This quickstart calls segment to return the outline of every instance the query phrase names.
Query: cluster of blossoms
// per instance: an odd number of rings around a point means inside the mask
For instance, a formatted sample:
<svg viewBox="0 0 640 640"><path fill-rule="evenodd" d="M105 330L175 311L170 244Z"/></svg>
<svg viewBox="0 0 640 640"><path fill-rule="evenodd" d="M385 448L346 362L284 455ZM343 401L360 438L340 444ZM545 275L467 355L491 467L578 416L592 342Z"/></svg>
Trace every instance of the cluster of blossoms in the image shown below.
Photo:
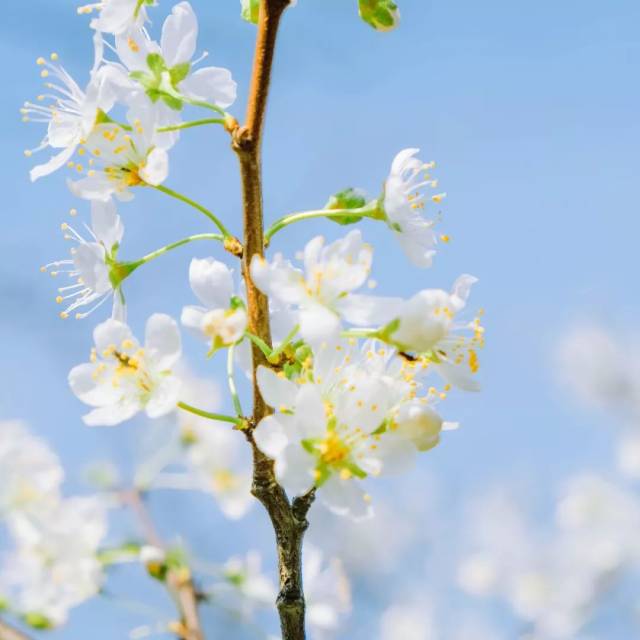
<svg viewBox="0 0 640 640"><path fill-rule="evenodd" d="M107 523L107 510L104 501L97 496L64 498L60 492L64 474L59 461L43 441L30 434L24 425L18 422L0 422L0 522L5 525L14 546L0 564L0 602L32 626L39 628L48 628L65 622L70 609L98 593L103 580L103 568L96 552L106 533Z"/></svg>
<svg viewBox="0 0 640 640"><path fill-rule="evenodd" d="M335 511L361 518L370 512L369 497L359 483L366 477L396 472L409 464L416 451L426 451L439 443L441 431L457 425L442 420L436 408L453 386L466 390L477 390L478 352L484 340L480 316L463 318L474 276L461 275L449 290L425 289L406 300L359 293L371 276L373 250L357 229L329 244L319 235L304 246L302 270L277 253L271 260L253 255L249 273L256 286L270 298L275 349L248 332L248 316L240 285L227 265L212 257L191 260L189 282L200 305L183 307L181 323L207 343L209 357L221 349L236 349L240 361L252 341L262 348L272 366L258 368L259 391L275 412L256 427L255 440L261 450L276 461L277 478L295 496L320 487L320 495ZM66 222L62 226L65 237L73 243L70 257L42 267L53 275L66 274L72 282L60 287L56 301L66 305L60 316L85 318L106 301L113 300L111 318L96 326L90 362L74 367L69 376L70 387L79 399L93 408L83 419L87 425L116 425L143 411L152 419L166 415L182 404L180 376L173 371L182 351L177 323L162 313L148 319L144 344L138 341L127 325L123 281L142 265L171 248L202 237L222 239L229 249L235 240L217 218L198 204L223 234L199 234L130 262L118 258L125 229L112 199L129 200L138 187L155 187L190 204L196 204L162 185L168 174L168 152L178 138L186 105L214 110L226 126L230 117L224 110L234 102L236 88L229 72L212 66L193 70L198 24L189 2L177 3L164 23L160 42L153 41L145 28L149 3L109 3L86 7L83 12L99 11L90 24L95 31L96 57L88 88L81 90L57 61L38 60L45 78L57 78L41 101L54 100L49 106L25 105L25 117L46 121L48 132L40 146L61 149L49 162L32 170L33 180L66 164L84 177L68 184L74 194L91 201L91 221L86 238ZM436 206L443 198L431 173L434 165L417 159L418 149L405 149L395 157L381 197L368 200L360 190L348 189L333 196L325 209L284 217L266 232L267 243L278 230L303 218L322 216L350 225L365 218L385 222L413 264L429 268L437 247L436 220L425 217L427 205ZM198 428L198 439L209 438L214 426ZM115 120L117 106L123 107L126 123ZM433 371L443 383L427 381ZM107 60L107 52L115 52L118 61ZM242 426L245 420L239 411L235 423Z"/></svg>
<svg viewBox="0 0 640 640"><path fill-rule="evenodd" d="M209 54L197 55L198 20L186 0L173 6L156 41L146 29L154 0L106 0L80 8L80 14L90 14L96 57L84 90L59 63L57 54L37 60L47 91L22 107L23 120L45 123L47 131L40 144L25 155L51 149L51 158L31 169L32 181L67 167L75 177L66 180L72 195L89 202L91 220L82 233L65 221L62 225L63 237L73 244L68 258L42 266L44 272L69 278L56 290L61 318L85 319L111 301L111 316L96 325L88 360L69 372L70 390L91 410L82 418L88 426L115 426L144 413L150 419L170 418L176 411L186 477L153 472L137 486L141 491L178 482L213 493L226 517L240 519L250 507L251 472L238 450L239 430L274 464L276 478L291 497L315 491L330 511L359 520L372 515L371 499L362 482L368 478L403 471L419 453L436 447L444 431L458 427L442 417L439 406L453 388L478 391L479 350L485 342L480 312L473 317L465 312L475 277L462 274L449 289L422 289L406 300L361 292L371 281L373 251L358 228L331 242L317 235L303 247L301 268L280 254L243 256L244 246L210 210L168 187L170 153L184 129L218 124L233 135L239 126L228 110L236 99L236 85L228 69L199 65ZM439 215L435 210L444 198L432 173L435 164L418 159L419 149L408 148L395 156L381 194L371 199L355 188L336 193L322 209L291 214L274 222L264 233L266 251L278 231L304 219L321 217L351 226L365 219L385 226L414 266L430 268L439 242L449 242L448 236L436 232ZM181 365L182 340L178 322L163 312L148 317L143 341L128 327L124 283L139 268L175 248L200 239L216 242L235 258L246 259L240 275L214 256L192 259L187 275L198 305L184 305L179 322L205 344L208 359L226 351L228 385L235 414L219 414L211 391L188 380ZM11 527L32 551L44 543L40 532L46 520L54 520L38 565L9 571L9 583L37 571L50 571L53 585L63 581L76 585L60 606L27 598L19 611L36 610L54 624L64 620L67 608L97 591L103 573L95 557L106 526L94 503L55 501L22 518L12 516ZM120 258L125 229L119 211L142 189L153 189L199 211L216 229L179 240L132 261ZM336 629L339 616L349 609L348 586L338 563L323 569L320 554L310 550L304 567L310 622L322 638ZM217 602L248 615L257 603L273 599L273 589L261 574L255 555L229 562L220 580L210 590ZM149 543L134 555L157 578L181 570L182 582L190 580L190 570L177 554ZM236 366L255 372L257 390L271 410L261 421L245 416L234 376ZM397 6L389 0L359 0L360 15L376 29L391 29L398 20ZM252 331L250 304L253 285L268 298L272 342ZM58 486L60 479L42 472L28 474L32 483ZM29 491L8 483L8 500L31 500ZM69 532L85 526L81 541L65 556ZM243 0L243 16L255 22L259 5ZM246 367L251 348L262 351L264 365ZM79 554L85 580L68 579ZM184 115L192 109L205 109L211 117L192 121ZM37 581L48 586L48 578L38 573Z"/></svg>
<svg viewBox="0 0 640 640"><path fill-rule="evenodd" d="M459 584L472 595L500 597L507 601L515 614L527 624L530 638L556 640L578 637L596 611L597 606L632 569L637 570L640 552L636 533L640 522L640 506L634 494L616 484L591 472L570 478L556 506L555 525L552 531L541 532L532 527L516 502L506 495L491 495L477 505L472 538L469 542L472 550L461 562L459 570Z"/></svg>

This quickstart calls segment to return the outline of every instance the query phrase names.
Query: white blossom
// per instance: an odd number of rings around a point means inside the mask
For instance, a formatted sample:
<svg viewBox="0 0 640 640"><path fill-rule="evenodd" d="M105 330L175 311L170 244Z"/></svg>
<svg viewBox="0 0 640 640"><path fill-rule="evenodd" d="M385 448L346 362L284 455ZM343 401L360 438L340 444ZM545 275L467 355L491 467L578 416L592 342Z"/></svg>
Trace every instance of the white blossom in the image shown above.
<svg viewBox="0 0 640 640"><path fill-rule="evenodd" d="M260 554L256 551L249 551L244 557L236 556L229 559L225 564L222 572L224 580L208 588L213 599L227 609L236 612L244 619L250 619L258 610L272 606L276 596L276 589L271 579L262 572L262 560Z"/></svg>
<svg viewBox="0 0 640 640"><path fill-rule="evenodd" d="M47 271L53 276L65 275L74 282L58 288L57 303L68 305L59 315L66 319L73 311L90 305L90 309L74 314L77 319L85 318L110 298L113 299L112 318L124 321L125 316L124 301L120 288L120 282L128 273L125 266L116 262L117 253L124 233L124 227L113 202L110 200L105 202L91 201L91 226L86 228L90 235L88 240L67 223L61 224L65 239L73 241L77 244L70 251L70 259L55 261L44 266L40 270Z"/></svg>
<svg viewBox="0 0 640 640"><path fill-rule="evenodd" d="M421 190L426 187L435 189L437 182L427 173L434 167L434 163L424 163L415 157L419 150L410 148L398 153L392 164L391 171L385 183L384 195L382 205L389 225L394 232L407 256L416 267L429 267L432 263L437 237L433 229L435 222L424 218L421 213L425 206L425 197ZM445 194L435 194L430 197L433 202L439 203Z"/></svg>
<svg viewBox="0 0 640 640"><path fill-rule="evenodd" d="M116 85L130 91L144 91L152 102L158 106L165 124L177 123L184 101L203 102L225 109L235 102L237 86L228 69L210 66L195 69L196 64L208 56L206 52L196 60L192 60L195 53L198 33L198 20L189 2L181 2L175 5L163 25L160 43L152 41L144 29L132 28L116 35L115 47L120 63L108 63L117 73Z"/></svg>
<svg viewBox="0 0 640 640"><path fill-rule="evenodd" d="M234 520L243 517L253 504L254 500L250 492L251 483L250 460L243 455L246 451L245 443L238 433L230 429L228 424L220 423L181 410L178 414L179 426L183 442L185 443L187 461L195 476L198 486L214 496L225 516ZM203 380L187 379L184 383L181 397L188 403L204 410L213 412L218 409L218 396L216 386Z"/></svg>
<svg viewBox="0 0 640 640"><path fill-rule="evenodd" d="M6 560L3 570L0 574L0 591L7 594L13 608L22 614L42 616L50 624L56 626L65 622L70 609L97 594L103 580L103 568L97 557L98 547L106 533L106 513L102 502L95 498L70 498L28 515L19 513L10 520L10 531L17 546Z"/></svg>
<svg viewBox="0 0 640 640"><path fill-rule="evenodd" d="M74 367L68 376L71 389L80 400L95 408L83 417L85 424L92 426L112 426L129 419L143 409L149 418L157 418L174 410L178 400L181 381L170 371L181 355L181 343L178 329L174 320L163 314L153 314L147 322L144 348L140 345L127 325L119 321L111 319L97 326L94 332L95 347L91 354L91 362Z"/></svg>
<svg viewBox="0 0 640 640"><path fill-rule="evenodd" d="M307 544L304 549L302 564L303 581L305 593L306 611L306 620L313 640L324 640L334 637L339 630L342 619L351 611L351 591L349 581L340 560L333 558L325 564L322 552L314 546Z"/></svg>
<svg viewBox="0 0 640 640"><path fill-rule="evenodd" d="M90 26L97 31L117 35L130 29L143 26L148 20L147 7L156 5L156 0L103 0L99 2L86 4L78 8L78 14L90 14L95 11L99 12L97 17L91 20Z"/></svg>
<svg viewBox="0 0 640 640"><path fill-rule="evenodd" d="M57 500L63 476L63 470L56 456L42 440L32 435L23 423L16 421L1 421L0 426L0 517L20 511L36 511L44 505Z"/></svg>
<svg viewBox="0 0 640 640"><path fill-rule="evenodd" d="M280 254L276 254L271 263L256 254L251 261L251 277L260 290L284 304L293 306L298 310L301 335L310 343L316 343L337 338L341 325L341 317L352 324L361 325L383 322L391 318L397 301L352 293L365 283L370 273L372 258L372 248L363 241L359 230L354 230L345 237L325 246L323 237L319 235L306 244L304 251L304 272L296 268Z"/></svg>
<svg viewBox="0 0 640 640"><path fill-rule="evenodd" d="M470 322L456 321L456 315L464 309L472 286L477 280L474 276L462 275L455 281L451 293L438 289L429 289L421 291L400 306L398 314L398 325L391 333L391 341L402 351L422 354L430 353L432 365L446 380L465 390L478 390L479 386L474 376L480 367L476 350L484 344L484 331L481 325L479 316ZM464 331L472 333L471 338L465 338Z"/></svg>
<svg viewBox="0 0 640 640"><path fill-rule="evenodd" d="M38 96L36 102L26 102L21 109L23 121L43 123L47 125L47 133L37 147L24 152L28 158L35 152L48 148L59 150L45 163L34 167L29 174L32 181L52 173L69 162L76 151L84 142L114 104L115 98L109 79L110 72L106 69L94 70L86 89L82 90L65 69L57 63L58 55L53 53L50 61L41 56L37 60L37 64L42 68L40 76L46 79L45 86L47 92Z"/></svg>
<svg viewBox="0 0 640 640"><path fill-rule="evenodd" d="M115 123L97 124L78 152L81 160L73 165L73 169L85 177L76 181L68 180L69 189L77 196L85 199L107 201L114 195L121 200L129 200L133 198L132 188L143 185L158 186L168 177L169 163L167 150L158 144L158 140L163 134L157 132L157 114L153 108L139 100L129 111L127 115L129 130ZM81 163L86 157L86 165Z"/></svg>
<svg viewBox="0 0 640 640"><path fill-rule="evenodd" d="M243 304L238 297L234 296L233 273L225 264L212 258L192 259L189 270L189 279L192 290L203 306L185 306L180 317L183 325L206 340L211 346L212 352L219 348L232 345L242 340L247 326L247 315Z"/></svg>
<svg viewBox="0 0 640 640"><path fill-rule="evenodd" d="M410 417L403 412L402 405L413 400L417 390L416 372L389 349L377 348L375 343L368 342L359 353L339 345L316 352L313 373L305 372L297 383L282 376L263 366L258 368L258 384L265 401L277 411L262 420L255 432L256 442L262 451L274 459L276 475L286 489L296 495L303 494L315 485L319 487L319 498L334 512L358 518L368 517L371 513L369 498L357 482L368 476L396 472L405 468L412 462L416 448L424 448L426 437L432 446L442 424L429 415L435 423L412 425Z"/></svg>
<svg viewBox="0 0 640 640"><path fill-rule="evenodd" d="M385 610L381 618L379 640L397 640L401 638L405 640L437 640L438 636L429 603L415 603L395 604Z"/></svg>

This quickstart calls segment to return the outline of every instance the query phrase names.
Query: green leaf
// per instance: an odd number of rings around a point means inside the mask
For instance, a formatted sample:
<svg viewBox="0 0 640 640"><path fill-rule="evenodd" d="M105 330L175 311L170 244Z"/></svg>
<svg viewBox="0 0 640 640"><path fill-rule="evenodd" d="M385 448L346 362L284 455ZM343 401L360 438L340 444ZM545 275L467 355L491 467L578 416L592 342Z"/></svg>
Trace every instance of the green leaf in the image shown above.
<svg viewBox="0 0 640 640"><path fill-rule="evenodd" d="M171 81L174 87L182 81L187 77L190 71L191 65L188 61L183 63L180 63L172 67L169 71Z"/></svg>
<svg viewBox="0 0 640 640"><path fill-rule="evenodd" d="M7 599L0 595L0 612L3 612L8 611L9 607L9 603Z"/></svg>
<svg viewBox="0 0 640 640"><path fill-rule="evenodd" d="M259 12L259 6L260 0L241 0L241 17L248 22L255 24L257 24L258 20Z"/></svg>
<svg viewBox="0 0 640 640"><path fill-rule="evenodd" d="M379 31L388 31L393 29L398 25L400 16L398 8L393 0L359 0L359 13L362 19L375 29Z"/></svg>
<svg viewBox="0 0 640 640"><path fill-rule="evenodd" d="M165 62L163 58L160 54L156 53L152 53L147 56L147 65L154 75L159 77L167 68Z"/></svg>
<svg viewBox="0 0 640 640"><path fill-rule="evenodd" d="M166 105L173 110L180 111L183 107L183 101L180 99L160 91L160 96Z"/></svg>

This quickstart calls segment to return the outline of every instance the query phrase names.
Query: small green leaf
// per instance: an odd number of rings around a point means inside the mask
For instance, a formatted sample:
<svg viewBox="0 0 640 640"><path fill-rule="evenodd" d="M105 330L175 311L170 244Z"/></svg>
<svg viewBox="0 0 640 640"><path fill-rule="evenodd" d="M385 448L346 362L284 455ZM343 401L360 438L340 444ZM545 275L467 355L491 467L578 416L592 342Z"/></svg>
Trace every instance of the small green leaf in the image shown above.
<svg viewBox="0 0 640 640"><path fill-rule="evenodd" d="M159 76L167 69L165 62L163 58L160 54L156 53L152 53L147 56L147 65L154 75Z"/></svg>
<svg viewBox="0 0 640 640"><path fill-rule="evenodd" d="M171 81L174 87L182 81L187 77L190 71L191 65L189 62L186 62L175 65L169 71Z"/></svg>
<svg viewBox="0 0 640 640"><path fill-rule="evenodd" d="M241 17L248 22L255 24L257 24L259 15L259 6L260 0L241 0Z"/></svg>
<svg viewBox="0 0 640 640"><path fill-rule="evenodd" d="M400 16L398 8L393 0L359 0L359 13L362 19L375 29L379 31L389 31L393 29L398 25Z"/></svg>

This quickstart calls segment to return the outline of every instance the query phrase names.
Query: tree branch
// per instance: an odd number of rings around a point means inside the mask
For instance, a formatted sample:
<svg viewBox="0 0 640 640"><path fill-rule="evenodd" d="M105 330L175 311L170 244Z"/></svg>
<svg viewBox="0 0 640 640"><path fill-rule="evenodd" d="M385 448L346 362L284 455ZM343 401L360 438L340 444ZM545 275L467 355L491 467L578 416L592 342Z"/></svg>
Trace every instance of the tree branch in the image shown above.
<svg viewBox="0 0 640 640"><path fill-rule="evenodd" d="M175 633L180 640L204 640L204 635L200 622L198 610L198 596L190 573L172 569L167 574L165 581L168 589L175 603L181 618L179 623L172 625L171 631ZM122 501L131 508L137 519L142 533L148 543L161 549L165 549L165 545L157 531L139 491L132 490L121 493ZM0 640L4 639L0 635Z"/></svg>
<svg viewBox="0 0 640 640"><path fill-rule="evenodd" d="M5 622L0 619L0 640L31 640L30 636L21 631Z"/></svg>
<svg viewBox="0 0 640 640"><path fill-rule="evenodd" d="M261 160L262 136L278 29L283 12L289 4L289 0L261 0L251 84L245 125L232 130L232 146L239 158L242 183L244 235L243 269L247 292L248 331L270 347L271 343L268 299L257 288L251 279L250 264L254 255L263 256L264 242ZM255 444L253 431L261 419L270 413L257 385L256 372L259 365L269 365L265 355L254 342L252 346L253 366L253 413L250 425L245 432L253 453L253 478L252 493L263 505L267 511L275 532L279 565L280 587L277 603L283 640L305 640L304 622L305 608L301 567L303 535L308 525L306 516L314 496L313 492L304 498L296 499L292 505L275 477L273 461L263 454Z"/></svg>

